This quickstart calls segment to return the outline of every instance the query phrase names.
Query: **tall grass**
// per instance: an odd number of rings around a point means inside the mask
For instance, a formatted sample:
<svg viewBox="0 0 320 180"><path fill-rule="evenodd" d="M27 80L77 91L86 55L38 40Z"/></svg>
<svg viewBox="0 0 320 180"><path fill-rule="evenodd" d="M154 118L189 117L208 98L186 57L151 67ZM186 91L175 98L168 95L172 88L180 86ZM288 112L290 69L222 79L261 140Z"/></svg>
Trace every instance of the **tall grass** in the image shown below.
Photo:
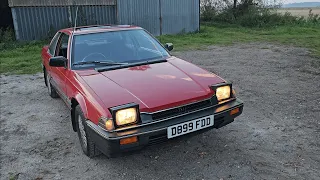
<svg viewBox="0 0 320 180"><path fill-rule="evenodd" d="M6 48L6 45L11 44L15 41L15 39L14 32L12 28L8 27L9 28L0 28L0 50Z"/></svg>
<svg viewBox="0 0 320 180"><path fill-rule="evenodd" d="M239 25L245 27L254 27L265 28L286 25L311 26L316 26L320 25L320 18L318 14L313 14L311 10L307 18L294 16L287 12L283 14L277 12L277 6L266 6L261 2L255 3L251 0L241 0L236 6L232 5L225 5L227 6L216 8L217 5L210 2L214 2L211 0L205 0L210 3L204 4L201 9L201 20L205 22L211 22L229 24L234 24Z"/></svg>

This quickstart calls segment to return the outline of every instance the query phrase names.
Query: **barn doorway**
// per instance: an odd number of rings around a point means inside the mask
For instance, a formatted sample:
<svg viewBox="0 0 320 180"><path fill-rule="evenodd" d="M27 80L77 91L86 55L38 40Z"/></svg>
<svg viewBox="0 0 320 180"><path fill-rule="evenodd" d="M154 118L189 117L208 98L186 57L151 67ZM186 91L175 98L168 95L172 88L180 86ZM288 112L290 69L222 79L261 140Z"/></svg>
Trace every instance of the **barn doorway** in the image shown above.
<svg viewBox="0 0 320 180"><path fill-rule="evenodd" d="M8 5L8 0L1 0L0 3L0 16L1 18L0 23L0 27L1 29L5 29L9 27L9 28L13 28L13 23L11 11L10 7Z"/></svg>

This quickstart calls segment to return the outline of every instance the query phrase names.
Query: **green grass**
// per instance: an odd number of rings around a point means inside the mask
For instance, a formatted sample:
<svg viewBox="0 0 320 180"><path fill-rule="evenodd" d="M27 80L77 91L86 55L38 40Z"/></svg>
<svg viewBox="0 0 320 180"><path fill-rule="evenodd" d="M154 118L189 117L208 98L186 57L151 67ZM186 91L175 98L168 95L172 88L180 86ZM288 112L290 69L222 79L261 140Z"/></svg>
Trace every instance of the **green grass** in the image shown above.
<svg viewBox="0 0 320 180"><path fill-rule="evenodd" d="M41 71L41 49L44 43L45 42L16 43L10 42L5 45L6 46L1 48L0 53L0 73L13 74L33 74Z"/></svg>
<svg viewBox="0 0 320 180"><path fill-rule="evenodd" d="M320 56L320 25L311 27L295 26L282 26L274 28L266 29L249 28L233 26L233 27L220 25L216 26L212 25L204 25L206 26L201 26L200 33L196 33L181 35L166 35L159 37L160 41L163 43L167 42L171 42L174 44L175 50L196 49L200 49L206 46L211 45L230 45L234 43L240 42L244 43L249 42L264 42L279 43L301 47L305 47L310 49L315 56Z"/></svg>
<svg viewBox="0 0 320 180"><path fill-rule="evenodd" d="M193 33L181 35L164 35L157 38L163 43L168 42L173 42L176 51L192 49L200 49L210 45L230 45L234 43L261 42L279 43L301 47L309 48L313 55L320 57L320 26L283 26L267 29L256 29L225 25L212 25L209 24L201 26L200 33ZM44 43L45 42L30 42L32 43L18 44L2 44L0 47L0 73L15 74L32 74L41 71L41 49Z"/></svg>

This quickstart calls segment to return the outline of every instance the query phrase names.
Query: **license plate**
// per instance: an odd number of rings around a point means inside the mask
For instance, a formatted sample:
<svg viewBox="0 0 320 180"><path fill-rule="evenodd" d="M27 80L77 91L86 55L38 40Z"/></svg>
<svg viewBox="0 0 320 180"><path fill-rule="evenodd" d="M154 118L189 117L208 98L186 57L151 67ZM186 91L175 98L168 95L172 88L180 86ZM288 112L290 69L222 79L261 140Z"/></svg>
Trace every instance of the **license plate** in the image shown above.
<svg viewBox="0 0 320 180"><path fill-rule="evenodd" d="M214 117L215 116L212 115L208 116L190 121L182 123L177 125L171 126L167 128L167 136L169 139L172 138L186 134L196 131L213 126L214 124Z"/></svg>

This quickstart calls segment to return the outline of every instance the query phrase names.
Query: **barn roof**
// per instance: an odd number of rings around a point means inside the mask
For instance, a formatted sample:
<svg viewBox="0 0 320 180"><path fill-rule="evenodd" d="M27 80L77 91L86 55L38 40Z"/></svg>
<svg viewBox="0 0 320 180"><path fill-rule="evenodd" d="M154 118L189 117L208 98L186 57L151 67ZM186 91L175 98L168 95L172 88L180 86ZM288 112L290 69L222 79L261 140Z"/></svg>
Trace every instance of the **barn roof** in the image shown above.
<svg viewBox="0 0 320 180"><path fill-rule="evenodd" d="M116 0L8 0L9 6L10 7L17 7L44 6L62 6L81 5L114 5L116 4Z"/></svg>

